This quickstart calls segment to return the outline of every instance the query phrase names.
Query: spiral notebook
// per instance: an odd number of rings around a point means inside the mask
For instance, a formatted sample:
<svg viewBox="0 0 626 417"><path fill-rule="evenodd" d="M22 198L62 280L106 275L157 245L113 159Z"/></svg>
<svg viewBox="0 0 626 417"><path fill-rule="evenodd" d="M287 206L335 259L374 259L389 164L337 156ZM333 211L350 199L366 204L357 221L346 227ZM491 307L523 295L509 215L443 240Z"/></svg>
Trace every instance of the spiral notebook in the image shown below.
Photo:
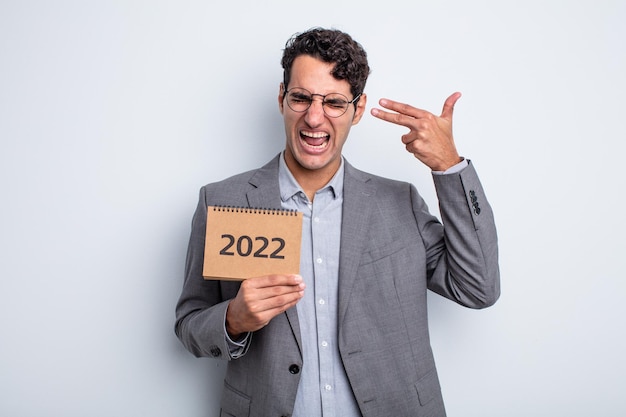
<svg viewBox="0 0 626 417"><path fill-rule="evenodd" d="M203 270L204 279L239 280L270 274L299 274L302 227L302 213L290 210L213 206L209 206L207 212L207 223Z"/></svg>

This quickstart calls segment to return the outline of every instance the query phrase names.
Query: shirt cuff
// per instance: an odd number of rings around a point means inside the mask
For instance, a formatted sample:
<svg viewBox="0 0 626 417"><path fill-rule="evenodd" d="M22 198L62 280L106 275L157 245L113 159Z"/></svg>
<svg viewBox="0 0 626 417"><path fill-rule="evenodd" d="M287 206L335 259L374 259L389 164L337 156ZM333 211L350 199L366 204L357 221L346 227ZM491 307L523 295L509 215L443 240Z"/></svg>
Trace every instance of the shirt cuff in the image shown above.
<svg viewBox="0 0 626 417"><path fill-rule="evenodd" d="M247 352L251 338L252 334L253 333L247 332L243 338L237 341L233 341L230 337L226 331L225 333L226 337L226 341L229 349L229 354L232 359L236 359L242 356Z"/></svg>
<svg viewBox="0 0 626 417"><path fill-rule="evenodd" d="M252 334L251 332L247 332L244 336L239 338L237 341L233 341L229 335L226 329L226 318L224 315L224 328L225 340L229 350L229 355L231 359L236 359L244 355L247 351L249 347Z"/></svg>
<svg viewBox="0 0 626 417"><path fill-rule="evenodd" d="M451 167L444 171L433 171L431 172L435 175L445 175L458 173L468 166L468 162L464 157L460 162Z"/></svg>

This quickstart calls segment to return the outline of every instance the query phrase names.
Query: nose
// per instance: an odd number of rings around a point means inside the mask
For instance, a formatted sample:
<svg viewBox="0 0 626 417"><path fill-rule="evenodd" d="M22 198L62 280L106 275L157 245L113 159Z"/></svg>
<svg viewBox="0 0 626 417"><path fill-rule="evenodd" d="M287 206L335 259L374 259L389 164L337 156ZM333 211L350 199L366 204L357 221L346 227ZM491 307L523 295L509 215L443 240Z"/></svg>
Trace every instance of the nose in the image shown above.
<svg viewBox="0 0 626 417"><path fill-rule="evenodd" d="M306 113L305 120L309 126L314 127L319 125L323 123L325 116L323 105L323 98L317 99L314 97L309 108L307 109Z"/></svg>

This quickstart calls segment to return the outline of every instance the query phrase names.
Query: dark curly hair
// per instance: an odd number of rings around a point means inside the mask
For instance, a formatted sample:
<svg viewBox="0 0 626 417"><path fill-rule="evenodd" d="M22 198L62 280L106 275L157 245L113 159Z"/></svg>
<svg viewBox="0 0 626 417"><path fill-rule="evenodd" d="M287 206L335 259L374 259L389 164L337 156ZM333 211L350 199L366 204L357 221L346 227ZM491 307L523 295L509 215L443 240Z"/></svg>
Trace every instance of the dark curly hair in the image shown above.
<svg viewBox="0 0 626 417"><path fill-rule="evenodd" d="M360 44L353 40L351 36L341 31L333 29L314 28L295 35L287 41L281 62L284 72L283 79L286 90L289 84L293 62L299 55L308 55L328 63L335 63L332 75L339 80L347 80L351 87L351 92L355 97L363 92L370 72L366 53Z"/></svg>

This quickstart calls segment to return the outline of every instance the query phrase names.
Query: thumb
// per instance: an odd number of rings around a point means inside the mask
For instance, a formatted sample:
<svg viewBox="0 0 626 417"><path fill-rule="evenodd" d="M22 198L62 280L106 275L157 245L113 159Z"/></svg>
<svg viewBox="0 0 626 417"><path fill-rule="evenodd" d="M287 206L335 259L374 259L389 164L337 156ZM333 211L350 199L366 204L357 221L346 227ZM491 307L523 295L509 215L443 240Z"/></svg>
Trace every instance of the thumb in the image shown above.
<svg viewBox="0 0 626 417"><path fill-rule="evenodd" d="M441 117L450 121L452 120L453 113L454 107L457 101L461 96L461 92L456 92L447 98L443 106L443 111L442 109Z"/></svg>

